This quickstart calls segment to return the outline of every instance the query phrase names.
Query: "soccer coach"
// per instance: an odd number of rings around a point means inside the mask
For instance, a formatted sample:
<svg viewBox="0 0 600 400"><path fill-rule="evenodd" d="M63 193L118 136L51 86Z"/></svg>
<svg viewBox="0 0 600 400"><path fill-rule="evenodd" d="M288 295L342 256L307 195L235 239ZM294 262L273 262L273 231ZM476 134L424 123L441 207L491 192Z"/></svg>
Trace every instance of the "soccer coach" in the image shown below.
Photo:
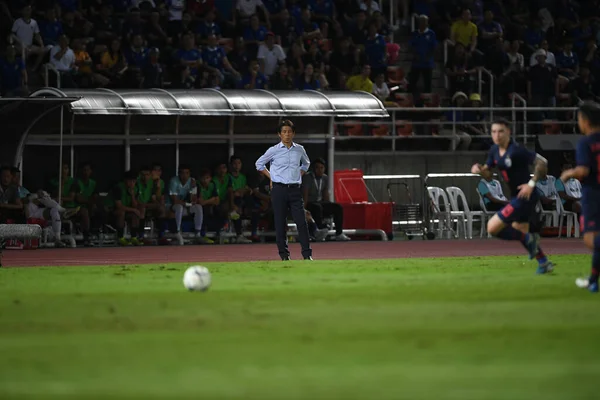
<svg viewBox="0 0 600 400"><path fill-rule="evenodd" d="M301 190L302 176L309 170L310 162L304 147L293 142L295 131L294 124L289 120L284 120L279 124L278 132L281 142L269 148L256 162L256 169L271 180L271 199L274 215L274 220L276 232L276 240L280 257L284 261L291 260L287 240L287 210L291 209L293 219L296 224L299 238L302 248L302 255L305 260L312 260L312 251L310 247L309 234L306 220L302 189ZM265 166L270 163L270 172Z"/></svg>

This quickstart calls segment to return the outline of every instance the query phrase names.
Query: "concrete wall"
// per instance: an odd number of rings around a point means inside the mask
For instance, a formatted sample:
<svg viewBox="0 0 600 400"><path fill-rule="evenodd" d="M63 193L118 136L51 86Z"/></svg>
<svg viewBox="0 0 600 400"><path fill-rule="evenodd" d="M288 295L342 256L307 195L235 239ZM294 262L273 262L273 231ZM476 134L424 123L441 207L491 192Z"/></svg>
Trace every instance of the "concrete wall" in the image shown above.
<svg viewBox="0 0 600 400"><path fill-rule="evenodd" d="M337 153L335 157L335 169L339 170L357 168L363 170L365 175L419 175L423 178L430 173L468 173L475 162L484 163L487 155L485 152L478 152L400 153L366 153L354 152L352 153ZM383 180L367 180L367 185L377 201L388 201L389 197L386 185L393 182L405 182L412 196L413 202L409 200L404 186L396 185L391 187L393 201L401 203L414 203L419 202L423 195L424 189L423 183L418 180L400 180L387 179ZM475 189L480 179L469 177L464 178L430 178L427 183L428 186L438 186L444 188L451 186L461 187L465 193L471 206L479 208L479 200Z"/></svg>

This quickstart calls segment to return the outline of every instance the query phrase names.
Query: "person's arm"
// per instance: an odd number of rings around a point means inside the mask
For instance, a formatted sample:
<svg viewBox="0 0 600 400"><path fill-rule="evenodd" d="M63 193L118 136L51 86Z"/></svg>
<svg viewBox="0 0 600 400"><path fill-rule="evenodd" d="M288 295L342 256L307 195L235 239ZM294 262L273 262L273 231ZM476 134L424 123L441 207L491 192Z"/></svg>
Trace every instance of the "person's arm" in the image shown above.
<svg viewBox="0 0 600 400"><path fill-rule="evenodd" d="M301 176L304 176L307 172L310 166L310 161L305 149L302 146L301 163L300 167L301 171Z"/></svg>
<svg viewBox="0 0 600 400"><path fill-rule="evenodd" d="M190 202L193 204L197 204L198 198L198 187L196 182L194 178L190 178L191 180L190 198Z"/></svg>
<svg viewBox="0 0 600 400"><path fill-rule="evenodd" d="M477 163L472 166L471 173L481 175L484 179L488 180L492 178L493 174L492 175L491 167L494 165L493 160L493 153L491 149L488 154L487 162L483 165Z"/></svg>
<svg viewBox="0 0 600 400"><path fill-rule="evenodd" d="M44 46L44 45L37 22L36 22L33 29L34 31L34 42L37 43L42 49Z"/></svg>
<svg viewBox="0 0 600 400"><path fill-rule="evenodd" d="M518 197L521 198L529 199L531 195L536 188L537 182L547 175L547 160L540 155L525 149L523 149L523 152L526 152L527 159L530 165L533 164L534 168L533 178L526 184L520 185L518 189L519 189Z"/></svg>
<svg viewBox="0 0 600 400"><path fill-rule="evenodd" d="M566 183L569 179L574 178L580 181L584 179L589 175L592 162L596 162L589 146L587 140L583 139L578 142L576 152L576 167L565 171L561 175L560 180Z"/></svg>
<svg viewBox="0 0 600 400"><path fill-rule="evenodd" d="M11 202L5 203L0 203L0 209L11 210L22 210L23 208L23 204L21 199L19 198L18 193L15 193L14 198Z"/></svg>
<svg viewBox="0 0 600 400"><path fill-rule="evenodd" d="M177 189L177 185L176 178L174 178L170 181L169 186L169 194L171 197L172 203L173 205L180 204L185 205L185 200L183 200L179 199Z"/></svg>
<svg viewBox="0 0 600 400"><path fill-rule="evenodd" d="M255 164L257 171L258 171L265 176L270 180L271 180L271 176L269 171L266 167L266 165L272 162L275 152L275 147L271 147L257 160Z"/></svg>
<svg viewBox="0 0 600 400"><path fill-rule="evenodd" d="M138 213L139 211L135 208L131 207L127 207L121 202L122 195L120 187L115 187L113 191L113 196L115 200L115 208L118 210L122 210L126 212ZM133 191L129 192L132 196L132 204L134 204L133 201L134 197L132 193ZM138 202L136 201L135 205Z"/></svg>

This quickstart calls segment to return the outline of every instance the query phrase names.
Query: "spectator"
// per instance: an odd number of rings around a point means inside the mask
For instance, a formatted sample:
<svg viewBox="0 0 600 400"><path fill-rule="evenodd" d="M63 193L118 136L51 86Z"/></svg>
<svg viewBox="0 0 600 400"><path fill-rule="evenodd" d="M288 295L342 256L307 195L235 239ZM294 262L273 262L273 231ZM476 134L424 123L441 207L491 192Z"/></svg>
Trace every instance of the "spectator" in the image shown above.
<svg viewBox="0 0 600 400"><path fill-rule="evenodd" d="M57 45L60 37L63 33L62 23L57 19L56 14L56 10L53 6L46 11L45 20L41 22L40 27L40 31L43 42L46 46L53 46Z"/></svg>
<svg viewBox="0 0 600 400"><path fill-rule="evenodd" d="M273 75L270 81L269 85L272 90L295 90L295 85L294 81L291 76L288 72L288 68L286 64L281 64Z"/></svg>
<svg viewBox="0 0 600 400"><path fill-rule="evenodd" d="M555 178L546 175L542 178L537 181L536 185L536 189L539 195L539 199L542 206L543 210L552 211L557 211L557 201L559 198L555 184Z"/></svg>
<svg viewBox="0 0 600 400"><path fill-rule="evenodd" d="M573 103L577 104L582 101L589 100L594 101L598 101L596 81L594 77L590 74L590 70L588 65L585 64L580 66L580 72L579 76L570 82L570 86L568 92L571 92Z"/></svg>
<svg viewBox="0 0 600 400"><path fill-rule="evenodd" d="M75 56L73 51L69 46L69 39L66 35L62 35L59 40L59 44L53 47L50 53L50 62L58 72L60 74L61 82L61 87L77 87L73 78L75 71L76 73Z"/></svg>
<svg viewBox="0 0 600 400"><path fill-rule="evenodd" d="M570 41L564 42L563 50L556 55L556 65L558 73L566 78L570 80L575 78L575 77L579 72L579 60L577 55L572 49L574 44Z"/></svg>
<svg viewBox="0 0 600 400"><path fill-rule="evenodd" d="M0 58L0 94L5 97L18 97L27 95L28 75L23 60L16 57L16 49L13 45L8 45L4 57Z"/></svg>
<svg viewBox="0 0 600 400"><path fill-rule="evenodd" d="M169 29L177 29L177 27L181 26L181 22L183 18L185 7L186 0L166 0L165 3L168 11ZM191 17L191 15L187 14Z"/></svg>
<svg viewBox="0 0 600 400"><path fill-rule="evenodd" d="M261 71L267 78L271 78L277 68L277 66L284 63L286 59L286 56L281 46L275 43L275 38L273 32L268 32L265 43L260 45L257 57L261 67Z"/></svg>
<svg viewBox="0 0 600 400"><path fill-rule="evenodd" d="M203 62L206 70L218 77L220 82L226 79L232 81L230 86L234 87L235 86L234 82L240 81L241 77L240 73L233 68L228 59L224 48L218 44L218 38L214 35L208 36L208 44L202 51Z"/></svg>
<svg viewBox="0 0 600 400"><path fill-rule="evenodd" d="M305 41L322 38L321 32L318 25L312 21L310 8L306 5L302 10L301 19L297 22L296 33L298 37Z"/></svg>
<svg viewBox="0 0 600 400"><path fill-rule="evenodd" d="M110 49L103 54L101 60L101 64L97 67L100 73L109 79L111 86L120 86L124 75L128 68L128 65L125 57L121 49L121 41L115 38L111 43Z"/></svg>
<svg viewBox="0 0 600 400"><path fill-rule="evenodd" d="M501 183L490 175L488 179L481 179L478 185L477 189L483 200L486 210L491 212L500 210L509 203L508 199L504 195Z"/></svg>
<svg viewBox="0 0 600 400"><path fill-rule="evenodd" d="M361 74L350 77L346 83L348 90L355 91L363 91L371 94L373 87L373 83L370 79L371 72L371 68L369 64L362 66Z"/></svg>
<svg viewBox="0 0 600 400"><path fill-rule="evenodd" d="M139 246L143 244L141 240L143 236L144 227L139 225L143 217L143 206L139 199L139 194L136 190L136 174L131 171L126 171L122 180L113 190L112 196L114 200L115 206L113 213L115 218L115 226L119 240L120 246L126 246L131 244L135 246ZM124 234L124 229L126 220L128 222L130 233L129 241Z"/></svg>
<svg viewBox="0 0 600 400"><path fill-rule="evenodd" d="M523 55L519 52L519 41L516 40L511 43L509 52L506 54L505 67L501 79L502 91L506 94L517 92L523 92L525 87L525 78L524 71L525 73L524 59Z"/></svg>
<svg viewBox="0 0 600 400"><path fill-rule="evenodd" d="M198 24L196 31L200 36L203 43L208 43L209 37L214 35L218 40L222 38L222 32L219 24L215 22L216 20L216 15L214 10L210 10L207 14L203 21Z"/></svg>
<svg viewBox="0 0 600 400"><path fill-rule="evenodd" d="M183 48L184 35L192 35L195 30L194 25L191 14L184 10L181 20L173 21L169 22L168 34L171 39L172 37L172 44L176 47Z"/></svg>
<svg viewBox="0 0 600 400"><path fill-rule="evenodd" d="M353 23L347 30L350 34L352 42L355 46L364 46L366 42L368 34L367 17L365 11L360 11L356 13Z"/></svg>
<svg viewBox="0 0 600 400"><path fill-rule="evenodd" d="M251 24L252 17L255 16L258 18L258 13L261 12L262 13L267 26L270 27L270 16L268 11L263 4L262 0L237 0L236 9L236 16L235 21L239 24L246 25L249 19Z"/></svg>
<svg viewBox="0 0 600 400"><path fill-rule="evenodd" d="M350 44L350 38L344 37L340 39L338 48L330 55L330 72L329 79L335 86L335 88L339 89L343 86L345 86L345 79L341 79L353 74L355 68L359 65L360 51L352 51Z"/></svg>
<svg viewBox="0 0 600 400"><path fill-rule="evenodd" d="M263 0L263 4L267 11L268 11L270 20L274 25L276 21L280 21L285 17L284 15L287 11L286 7L285 0Z"/></svg>
<svg viewBox="0 0 600 400"><path fill-rule="evenodd" d="M446 74L449 79L450 95L460 91L466 93L470 93L473 80L477 71L475 64L471 56L465 51L465 47L461 44L457 43L454 48L454 54L450 58L446 64L445 69Z"/></svg>
<svg viewBox="0 0 600 400"><path fill-rule="evenodd" d="M131 45L125 54L127 59L128 66L127 75L127 79L129 87L140 87L142 80L142 71L148 61L148 50L144 45L144 40L141 35L137 34L132 37Z"/></svg>
<svg viewBox="0 0 600 400"><path fill-rule="evenodd" d="M18 223L23 222L24 217L23 210L23 205L21 200L19 197L17 188L13 183L13 179L10 166L2 166L0 173L0 223L6 223L10 220Z"/></svg>
<svg viewBox="0 0 600 400"><path fill-rule="evenodd" d="M366 40L365 47L366 60L371 66L373 77L381 73L385 73L387 68L387 55L385 39L377 33L377 28L376 24L372 23L369 26L369 35Z"/></svg>
<svg viewBox="0 0 600 400"><path fill-rule="evenodd" d="M92 70L92 64L93 62L90 56L85 49L81 40L77 39L73 41L73 51L75 58L75 65L77 69L79 84L84 87L104 87L111 81L103 75L97 73Z"/></svg>
<svg viewBox="0 0 600 400"><path fill-rule="evenodd" d="M329 230L324 223L323 217L332 215L334 219L335 229L336 233L335 240L340 241L348 241L351 239L343 233L343 209L341 205L330 201L329 194L328 178L325 172L325 161L319 157L313 163L312 168L312 172L304 175L302 184L305 208L311 213L317 226L320 230L315 233L315 239L320 240L325 238Z"/></svg>
<svg viewBox="0 0 600 400"><path fill-rule="evenodd" d="M380 12L381 10L379 4L374 0L358 0L360 4L360 6L359 4L360 10L364 11L369 15L370 15L375 12Z"/></svg>
<svg viewBox="0 0 600 400"><path fill-rule="evenodd" d="M199 75L199 69L203 64L201 52L196 48L194 38L192 34L186 34L182 36L182 41L183 47L176 53L176 58L180 60L181 65L190 69L190 75L196 79Z"/></svg>
<svg viewBox="0 0 600 400"><path fill-rule="evenodd" d="M83 162L80 166L80 178L76 180L78 192L75 196L75 209L83 222L89 221L90 229L93 220L96 228L101 228L106 221L104 207L99 206L99 193L97 183L92 177L93 173L93 169L91 163L87 162ZM88 236L84 242L84 246L92 246ZM68 213L63 216L68 219Z"/></svg>
<svg viewBox="0 0 600 400"><path fill-rule="evenodd" d="M268 82L266 77L260 72L260 68L259 64L257 60L251 60L247 73L242 80L241 84L244 89L268 89Z"/></svg>
<svg viewBox="0 0 600 400"><path fill-rule="evenodd" d="M417 88L420 77L423 81L423 89L425 93L431 93L432 78L432 74L434 66L434 55L437 44L436 33L428 28L429 18L425 15L419 15L419 24L418 29L412 32L409 44L413 55L412 65L408 79L409 83L409 92L413 93L413 98L419 98Z"/></svg>
<svg viewBox="0 0 600 400"><path fill-rule="evenodd" d="M162 88L164 83L163 67L160 62L159 59L160 52L158 48L152 48L149 52L149 56L147 61L145 65L142 70L142 79L141 86L146 89L155 88Z"/></svg>
<svg viewBox="0 0 600 400"><path fill-rule="evenodd" d="M535 107L556 107L556 97L559 91L558 85L557 72L555 67L546 63L546 54L545 50L541 49L536 52L538 64L530 68L527 87L528 103ZM544 118L538 113L538 120ZM547 116L552 116L554 112L550 112Z"/></svg>
<svg viewBox="0 0 600 400"><path fill-rule="evenodd" d="M266 27L262 26L257 15L253 15L250 19L250 25L245 28L243 37L248 51L253 57L257 54L259 45L265 41L268 31Z"/></svg>
<svg viewBox="0 0 600 400"><path fill-rule="evenodd" d="M134 37L138 35L144 38L146 31L145 33L144 25L143 21L141 17L141 13L139 8L132 8L129 12L127 19L123 25L122 36L125 41L132 46Z"/></svg>
<svg viewBox="0 0 600 400"><path fill-rule="evenodd" d="M96 44L101 45L110 46L113 40L116 39L115 32L120 32L120 23L113 15L112 7L107 4L103 4L100 10L100 13L94 21L95 35L95 40Z"/></svg>
<svg viewBox="0 0 600 400"><path fill-rule="evenodd" d="M172 178L169 183L169 204L175 215L176 228L177 232L176 237L179 245L183 245L184 241L181 231L181 227L183 216L193 215L194 221L194 226L197 240L202 240L203 214L202 206L198 202L197 192L198 188L195 179L191 177L191 169L186 165L179 165L178 175Z"/></svg>
<svg viewBox="0 0 600 400"><path fill-rule="evenodd" d="M307 64L304 69L304 73L298 78L297 83L297 88L300 90L314 90L321 91L321 86L320 82L315 76L315 72L312 64Z"/></svg>
<svg viewBox="0 0 600 400"><path fill-rule="evenodd" d="M385 78L384 74L379 73L376 77L375 81L373 85L372 94L376 96L384 105L392 107L397 106L397 104L393 102L389 102L387 101L390 95L390 90L386 82L385 83Z"/></svg>
<svg viewBox="0 0 600 400"><path fill-rule="evenodd" d="M22 17L17 19L12 26L12 37L16 43L18 51L22 52L25 57L24 62L27 62L30 56L36 56L36 59L31 70L37 70L42 62L46 52L43 41L41 37L39 27L36 21L31 18L32 9L30 5L25 5L22 10Z"/></svg>
<svg viewBox="0 0 600 400"><path fill-rule="evenodd" d="M554 66L556 66L556 59L554 53L552 53L549 49L549 43L546 39L542 40L542 41L540 45L540 49L544 50L546 54L546 62L544 63ZM538 60L537 58L539 53L536 51L531 55L530 60L530 67L532 67L538 64Z"/></svg>
<svg viewBox="0 0 600 400"><path fill-rule="evenodd" d="M297 39L296 28L296 22L295 22L287 9L284 9L281 13L281 18L278 20L274 20L272 30L279 39L283 48L289 48L292 44Z"/></svg>
<svg viewBox="0 0 600 400"><path fill-rule="evenodd" d="M148 44L149 47L163 47L171 43L172 40L169 38L165 29L163 29L160 19L160 14L158 10L153 10L150 14L148 22L146 28Z"/></svg>
<svg viewBox="0 0 600 400"><path fill-rule="evenodd" d="M503 33L502 26L498 22L494 21L494 16L491 10L486 10L484 16L483 22L479 25L478 29L480 33L479 46L481 51L484 53L492 47L496 43L497 39L502 39Z"/></svg>
<svg viewBox="0 0 600 400"><path fill-rule="evenodd" d="M468 124L462 124L465 122L464 111L460 110L454 110L446 113L444 119L452 124L439 130L439 136L451 137L450 151L460 150L464 151L468 150L472 141L471 137L467 132L468 128ZM463 92L458 91L452 96L452 106L458 108L464 108L468 99L467 95Z"/></svg>
<svg viewBox="0 0 600 400"><path fill-rule="evenodd" d="M461 44L470 52L474 51L477 48L478 32L477 26L471 21L471 13L469 9L464 9L461 14L461 19L453 23L451 29L451 40L456 44Z"/></svg>
<svg viewBox="0 0 600 400"><path fill-rule="evenodd" d="M234 49L228 55L228 59L233 68L237 71L247 71L248 69L250 59L248 53L245 48L244 39L241 37L236 37L234 44Z"/></svg>
<svg viewBox="0 0 600 400"><path fill-rule="evenodd" d="M542 29L542 23L539 18L535 18L532 25L525 30L524 39L525 44L529 46L533 51L539 48L543 48L542 46L542 42L545 41L545 33ZM547 48L544 50L548 50Z"/></svg>

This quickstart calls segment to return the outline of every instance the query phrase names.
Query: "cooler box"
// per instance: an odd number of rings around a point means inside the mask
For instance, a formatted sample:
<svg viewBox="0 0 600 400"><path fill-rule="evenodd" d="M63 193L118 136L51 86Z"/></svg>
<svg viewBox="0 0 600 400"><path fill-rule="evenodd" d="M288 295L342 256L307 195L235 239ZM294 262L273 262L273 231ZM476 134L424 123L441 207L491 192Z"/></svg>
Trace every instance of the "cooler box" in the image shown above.
<svg viewBox="0 0 600 400"><path fill-rule="evenodd" d="M40 244L39 239L29 239L25 240L19 239L6 239L5 244L5 249L10 250L31 250L38 249ZM47 221L43 220L33 219L31 218L27 220L27 224L36 224L44 227ZM14 221L6 221L9 223L14 223Z"/></svg>
<svg viewBox="0 0 600 400"><path fill-rule="evenodd" d="M334 189L335 201L343 207L344 211L344 229L380 229L389 234L393 233L392 225L393 203L389 202L369 202L368 193L364 179L362 170L356 169L350 170L342 170L334 172Z"/></svg>

